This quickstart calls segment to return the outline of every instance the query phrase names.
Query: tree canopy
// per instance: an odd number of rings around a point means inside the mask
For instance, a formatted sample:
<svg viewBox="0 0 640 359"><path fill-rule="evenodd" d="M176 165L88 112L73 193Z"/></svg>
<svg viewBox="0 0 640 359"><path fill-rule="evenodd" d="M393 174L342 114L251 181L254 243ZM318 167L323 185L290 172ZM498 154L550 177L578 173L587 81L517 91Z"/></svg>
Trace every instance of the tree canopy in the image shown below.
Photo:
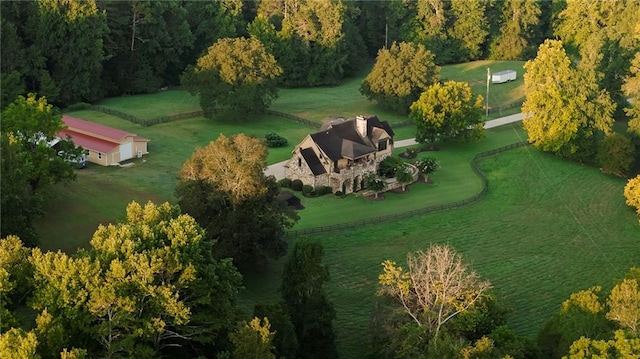
<svg viewBox="0 0 640 359"><path fill-rule="evenodd" d="M538 337L538 342L546 357L560 357L574 359L589 357L593 355L604 355L604 357L637 357L640 353L640 340L638 331L640 327L640 292L638 282L640 278L640 270L634 267L629 270L625 277L614 285L607 297L601 294L602 288L597 286L571 294L569 298L563 302L560 310L548 321Z"/></svg>
<svg viewBox="0 0 640 359"><path fill-rule="evenodd" d="M275 79L283 72L272 55L268 53L262 43L256 39L234 38L226 38L219 40L209 48L207 54L198 59L196 66L187 69L181 81L191 92L199 95L200 104L206 115L211 116L220 108L226 108L247 113L264 111L268 107L273 99L277 97L277 88Z"/></svg>
<svg viewBox="0 0 640 359"><path fill-rule="evenodd" d="M626 112L630 119L628 123L628 127L627 131L635 136L640 137L640 52L637 52L631 64L630 75L627 77L623 86L623 92L628 97L631 104L630 107L625 109Z"/></svg>
<svg viewBox="0 0 640 359"><path fill-rule="evenodd" d="M640 174L634 178L629 179L624 189L624 195L626 199L626 204L636 209L638 216L639 221L640 219Z"/></svg>
<svg viewBox="0 0 640 359"><path fill-rule="evenodd" d="M1 217L2 225L0 229L2 237L13 234L18 236L31 247L37 244L37 238L32 222L43 214L44 207L50 196L50 191L54 184L75 181L75 174L71 164L57 154L57 150L50 145L64 126L60 114L48 103L46 98L31 94L27 97L20 96L2 111L1 158L0 184L1 188ZM66 150L79 153L81 151L69 141L64 140L59 143Z"/></svg>
<svg viewBox="0 0 640 359"><path fill-rule="evenodd" d="M297 358L306 359L337 358L337 353L333 323L336 314L332 304L326 296L324 285L329 279L329 272L327 266L322 264L323 248L320 242L301 239L295 243L285 265L282 277L282 285L281 290L283 299L295 329L298 343Z"/></svg>
<svg viewBox="0 0 640 359"><path fill-rule="evenodd" d="M206 229L208 238L215 242L216 255L224 257L232 257L237 265L244 267L264 264L267 258L278 258L285 254L286 244L283 237L285 229L291 227L299 217L284 202L277 199L279 189L273 177L265 177L263 170L266 165L266 148L261 140L241 134L230 138L222 135L207 146L196 150L191 158L184 163L179 175L180 180L176 192L181 208L195 218L202 227Z"/></svg>
<svg viewBox="0 0 640 359"><path fill-rule="evenodd" d="M538 148L566 157L583 159L591 157L595 151L595 134L600 133L608 134L613 124L613 113L615 106L606 90L600 88L597 81L598 74L594 68L577 68L573 66L564 49L562 42L555 40L548 40L540 47L536 58L527 62L525 66L526 72L524 76L526 99L521 109L525 114L523 125L528 134L528 141Z"/></svg>
<svg viewBox="0 0 640 359"><path fill-rule="evenodd" d="M374 67L363 81L360 89L361 93L371 100L375 100L381 107L402 113L408 112L411 104L418 99L421 93L438 80L440 69L434 62L434 55L423 45L402 42L392 44L391 49L381 49L378 53Z"/></svg>
<svg viewBox="0 0 640 359"><path fill-rule="evenodd" d="M475 96L467 83L451 81L443 83L437 83L429 87L421 94L419 99L411 105L409 117L417 125L416 141L433 145L438 142L453 139L459 139L468 140L481 137L484 130L482 116L483 100L481 95Z"/></svg>
<svg viewBox="0 0 640 359"><path fill-rule="evenodd" d="M427 251L420 251L407 254L407 263L408 267L406 271L394 262L389 260L382 263L383 271L379 276L379 295L387 296L399 302L402 306L405 313L409 316L420 326L424 326L428 331L429 335L436 338L442 326L454 317L467 310L482 299L491 285L488 281L481 280L475 272L469 270L462 261L462 257L450 246L431 245Z"/></svg>
<svg viewBox="0 0 640 359"><path fill-rule="evenodd" d="M127 208L126 222L99 227L91 241L91 248L70 255L60 252L44 252L38 248L31 250L28 260L31 267L34 292L30 294L29 305L38 312L35 328L29 335L37 336L39 354L46 358L65 352L72 357L81 357L84 351L91 356L116 357L120 356L155 357L170 347L202 348L206 345L219 341L218 337L235 321L235 298L242 278L229 260L214 260L209 243L192 217L180 213L178 208L167 203L160 205L149 203L143 206L133 202ZM0 254L23 252L19 240L10 237L0 240ZM18 283L19 276L13 275L13 282ZM24 289L13 287L10 292L19 291Z"/></svg>
<svg viewBox="0 0 640 359"><path fill-rule="evenodd" d="M499 60L519 60L528 58L531 54L535 53L534 43L536 34L534 30L539 23L541 12L539 2L534 0L507 0L502 3L502 11L500 25L500 34L492 41L490 49L490 57Z"/></svg>

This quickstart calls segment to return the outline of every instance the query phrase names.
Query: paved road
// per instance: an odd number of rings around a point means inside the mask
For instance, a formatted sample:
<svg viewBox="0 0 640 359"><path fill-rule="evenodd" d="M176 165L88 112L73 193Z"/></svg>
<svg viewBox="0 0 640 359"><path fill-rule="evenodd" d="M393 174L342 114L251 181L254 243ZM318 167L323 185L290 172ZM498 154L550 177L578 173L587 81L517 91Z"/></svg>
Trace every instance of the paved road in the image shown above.
<svg viewBox="0 0 640 359"><path fill-rule="evenodd" d="M496 127L515 122L521 121L523 118L523 113L518 113L516 114L492 120L485 122L485 128L487 129ZM284 178L284 166L288 160L268 166L265 170L265 175L271 175L275 176L277 180ZM413 139L408 139L394 142L394 147L396 148L407 147L418 143Z"/></svg>

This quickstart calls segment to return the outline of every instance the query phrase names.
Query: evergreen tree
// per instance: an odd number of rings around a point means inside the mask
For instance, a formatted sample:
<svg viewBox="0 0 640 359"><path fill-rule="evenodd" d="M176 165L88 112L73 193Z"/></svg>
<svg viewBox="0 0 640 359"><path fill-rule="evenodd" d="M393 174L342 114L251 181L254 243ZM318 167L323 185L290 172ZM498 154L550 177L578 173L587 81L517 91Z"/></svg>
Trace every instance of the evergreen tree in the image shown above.
<svg viewBox="0 0 640 359"><path fill-rule="evenodd" d="M322 264L323 248L321 243L302 239L295 243L284 268L281 291L285 303L295 329L298 341L298 351L297 358L306 359L328 359L337 357L333 324L335 317L335 311L332 304L327 298L323 287L325 282L329 280L329 273L327 267Z"/></svg>

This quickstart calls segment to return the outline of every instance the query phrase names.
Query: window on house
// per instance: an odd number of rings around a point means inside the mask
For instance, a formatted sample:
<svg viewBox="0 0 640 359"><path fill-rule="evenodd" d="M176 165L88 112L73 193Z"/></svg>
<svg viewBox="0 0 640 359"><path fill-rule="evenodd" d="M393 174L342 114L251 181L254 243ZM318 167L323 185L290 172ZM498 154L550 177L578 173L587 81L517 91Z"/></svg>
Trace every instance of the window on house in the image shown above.
<svg viewBox="0 0 640 359"><path fill-rule="evenodd" d="M97 155L98 159L102 159L103 155L102 153L98 152Z"/></svg>
<svg viewBox="0 0 640 359"><path fill-rule="evenodd" d="M387 141L386 139L378 142L378 151L382 151L387 149Z"/></svg>
<svg viewBox="0 0 640 359"><path fill-rule="evenodd" d="M298 157L298 166L301 167L301 162L302 162L300 157L299 159Z"/></svg>

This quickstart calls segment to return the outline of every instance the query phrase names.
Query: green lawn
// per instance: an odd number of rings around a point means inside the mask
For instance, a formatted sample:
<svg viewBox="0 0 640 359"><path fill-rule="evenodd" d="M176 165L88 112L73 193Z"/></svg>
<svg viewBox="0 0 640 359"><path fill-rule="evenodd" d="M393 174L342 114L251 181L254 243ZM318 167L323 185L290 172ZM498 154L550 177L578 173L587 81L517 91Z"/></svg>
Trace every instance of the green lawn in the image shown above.
<svg viewBox="0 0 640 359"><path fill-rule="evenodd" d="M594 168L564 161L525 147L480 160L479 165L487 174L489 185L487 196L477 203L453 210L414 217L410 219L321 235L317 237L325 246L325 262L329 267L331 278L327 291L337 310L336 331L339 351L342 358L362 358L366 354L370 314L374 306L377 276L383 260L392 259L403 264L406 252L426 248L431 243L446 243L455 247L481 276L491 281L500 301L515 310L509 317L509 325L519 332L533 337L549 317L571 293L595 285L611 288L613 280L620 277L633 265L638 265L640 230L634 212L625 205L622 193L625 180L604 175ZM242 295L241 304L249 310L254 303L276 299L282 260L263 273L250 275L245 281L247 289ZM423 184L413 184L411 191L417 186L428 186ZM378 203L384 206L391 201L386 200Z"/></svg>
<svg viewBox="0 0 640 359"><path fill-rule="evenodd" d="M375 114L392 124L407 121L409 117L382 110L373 102L368 101L359 91L360 84L369 71L364 71L360 76L348 79L339 86L327 88L323 87L306 89L302 91L298 89L281 89L279 98L273 103L272 109L289 113L321 123L325 119L335 116L352 117L363 114ZM492 73L508 69L512 69L518 72L518 79L509 83L490 85L489 107L499 106L524 100L524 88L522 74L524 61L476 61L471 63L442 66L441 79L470 82L475 93L485 97L486 91L486 68L490 66ZM503 116L507 114L499 114L496 116Z"/></svg>
<svg viewBox="0 0 640 359"><path fill-rule="evenodd" d="M300 229L330 225L348 222L433 206L458 201L473 196L481 190L481 181L472 171L470 163L475 154L525 140L526 136L519 122L489 130L485 139L474 143L444 145L439 151L423 152L419 154L420 158L428 156L437 158L441 164L441 168L430 176L433 184L417 183L409 187L409 192L404 194L385 193L385 201L371 201L356 195L350 195L345 198L341 198L331 195L315 198L306 198L298 194L303 205L308 208L298 212L301 218L294 229ZM397 149L395 153L401 153L404 149Z"/></svg>
<svg viewBox="0 0 640 359"><path fill-rule="evenodd" d="M625 206L621 191L626 181L602 175L597 169L560 160L527 147L480 160L480 165L489 177L489 191L486 197L474 204L457 209L318 236L323 243L332 279L328 287L330 297L335 302L338 318L335 324L341 358L363 358L368 336L369 319L375 298L376 278L382 261L389 258L402 262L407 251L426 248L429 243L449 243L461 251L479 273L492 282L501 300L515 310L509 322L519 332L534 335L548 317L570 293L594 285L610 287L613 280L623 275L638 257L640 232L634 213ZM268 164L289 159L291 150L304 136L316 129L274 116L265 116L239 121L223 116L214 119L194 118L145 127L99 112L78 110L70 115L130 131L151 139L148 156L133 160L135 166L128 168L90 166L78 172L78 181L66 187L60 187L46 217L37 223L43 249L72 251L87 245L98 224L112 222L123 217L126 204L132 201L173 201L177 172L196 147L205 145L220 134L231 135L241 132L261 137L274 131L289 140L289 147L269 151ZM519 123L489 130L486 138L473 144L444 145L440 151L420 154L439 158L443 167L432 175L433 184L414 183L407 194L387 194L384 201L368 201L354 195L341 200L331 195L314 199L301 198L306 208L300 212L301 219L295 229L345 222L459 200L477 193L482 184L468 166L474 154L526 139ZM363 75L331 88L283 89L273 109L310 119L318 123L327 117L375 114L393 124L406 121L406 116L385 113L357 92ZM523 100L521 62L475 62L468 64L447 66L442 69L442 78L471 82L475 91L484 95L487 65L495 72L506 69L518 69L518 81L491 86L490 104ZM150 118L198 110L196 98L178 89L147 95L104 100L99 104L145 118ZM250 273L245 278L246 290L241 294L240 306L250 312L254 303L276 299L283 258L260 273ZM396 128L396 139L412 138L415 131L413 126ZM516 108L489 117L493 118L520 111Z"/></svg>
<svg viewBox="0 0 640 359"><path fill-rule="evenodd" d="M153 94L133 95L104 99L96 104L117 110L145 119L149 119L191 112L198 111L201 109L197 97L192 95L188 92L178 88L158 92Z"/></svg>

